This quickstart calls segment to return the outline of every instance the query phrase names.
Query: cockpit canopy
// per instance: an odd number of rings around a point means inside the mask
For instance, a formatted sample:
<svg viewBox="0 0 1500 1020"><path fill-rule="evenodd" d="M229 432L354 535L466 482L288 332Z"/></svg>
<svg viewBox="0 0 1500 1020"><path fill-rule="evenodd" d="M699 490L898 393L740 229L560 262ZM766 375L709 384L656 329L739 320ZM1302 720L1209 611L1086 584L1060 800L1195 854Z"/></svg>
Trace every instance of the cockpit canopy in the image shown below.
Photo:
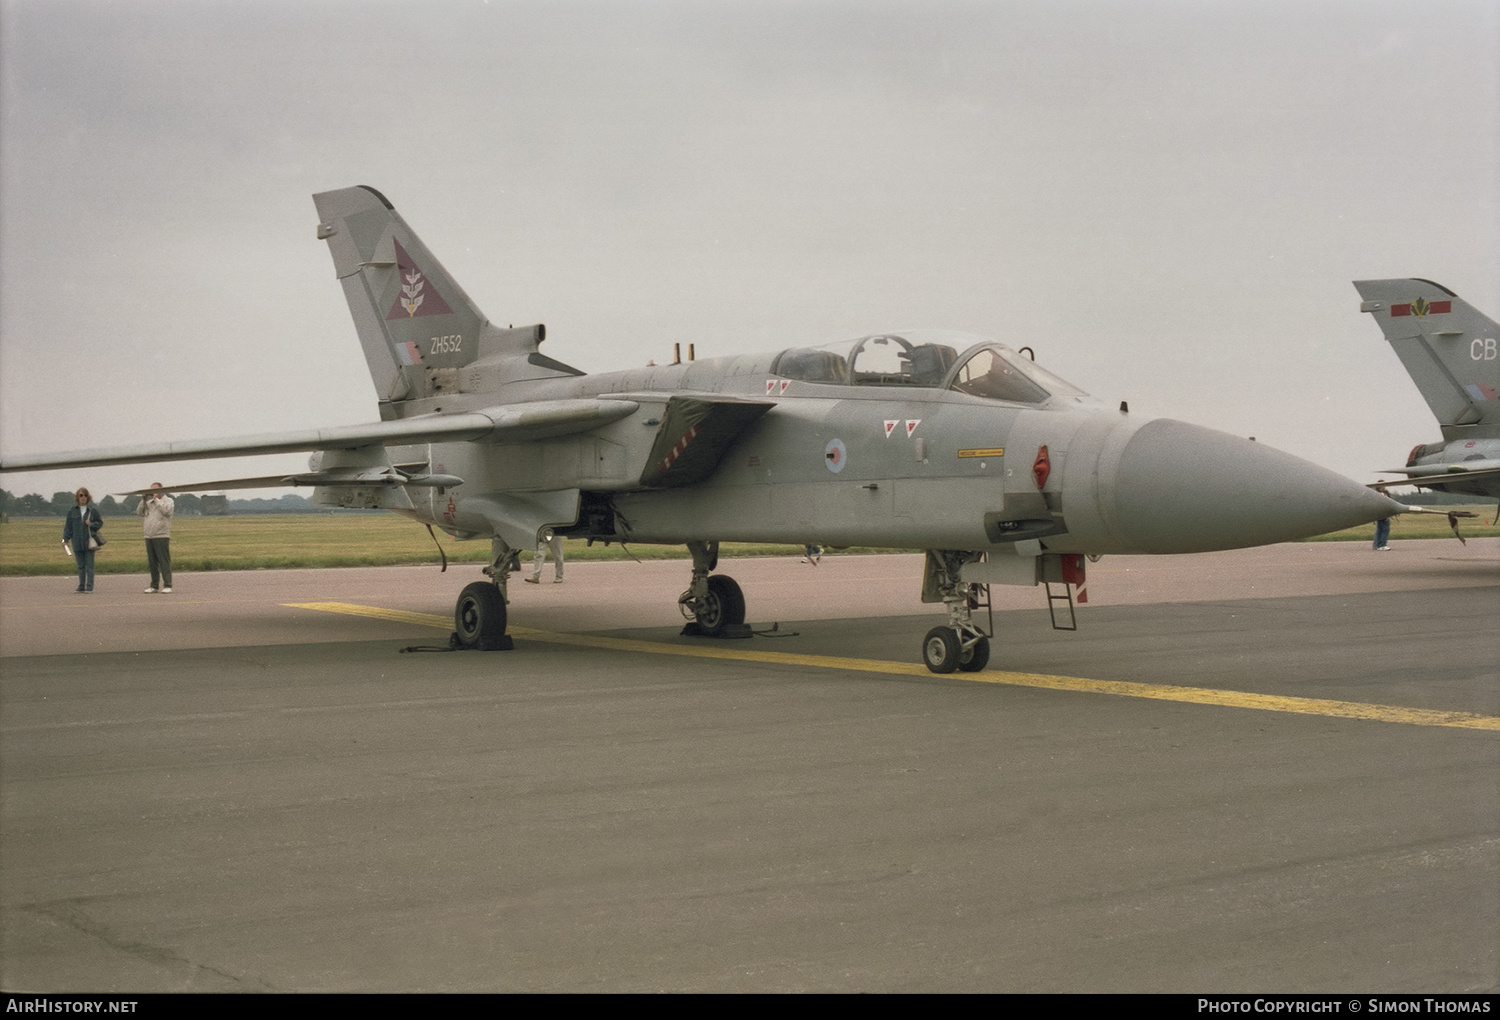
<svg viewBox="0 0 1500 1020"><path fill-rule="evenodd" d="M1084 398L1088 395L1008 347L978 336L944 331L918 330L894 334L883 334L817 347L792 348L780 353L772 364L772 374L799 381L838 385L943 388L983 398L1016 403L1040 404L1052 397Z"/></svg>

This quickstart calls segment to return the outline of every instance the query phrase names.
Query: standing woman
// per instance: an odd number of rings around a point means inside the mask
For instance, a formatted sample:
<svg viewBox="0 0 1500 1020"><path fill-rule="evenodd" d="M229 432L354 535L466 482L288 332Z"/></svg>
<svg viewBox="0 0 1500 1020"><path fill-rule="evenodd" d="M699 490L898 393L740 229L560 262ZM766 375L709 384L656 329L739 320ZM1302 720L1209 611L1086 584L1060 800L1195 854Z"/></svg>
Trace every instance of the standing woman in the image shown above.
<svg viewBox="0 0 1500 1020"><path fill-rule="evenodd" d="M102 543L96 534L102 526L102 517L97 507L93 504L90 493L86 488L81 487L75 492L76 505L69 510L65 523L63 542L66 549L70 544L77 563L79 583L76 592L93 592L95 551Z"/></svg>

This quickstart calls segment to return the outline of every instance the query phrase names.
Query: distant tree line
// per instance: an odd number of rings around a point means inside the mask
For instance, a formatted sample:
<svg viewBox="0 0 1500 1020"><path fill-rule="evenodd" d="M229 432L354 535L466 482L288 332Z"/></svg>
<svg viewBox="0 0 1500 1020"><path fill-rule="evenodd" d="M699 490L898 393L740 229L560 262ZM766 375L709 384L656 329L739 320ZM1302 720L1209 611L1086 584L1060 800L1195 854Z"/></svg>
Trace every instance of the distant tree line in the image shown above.
<svg viewBox="0 0 1500 1020"><path fill-rule="evenodd" d="M49 500L35 493L18 496L0 488L0 514L9 517L64 517L75 504L74 492L55 492ZM288 494L277 499L235 499L227 501L230 514L309 513L326 512L325 508L317 507L307 498L293 494ZM106 495L94 501L103 516L128 516L134 513L141 497L129 495L117 500L113 495ZM203 498L192 493L174 494L174 514L195 517L203 512Z"/></svg>

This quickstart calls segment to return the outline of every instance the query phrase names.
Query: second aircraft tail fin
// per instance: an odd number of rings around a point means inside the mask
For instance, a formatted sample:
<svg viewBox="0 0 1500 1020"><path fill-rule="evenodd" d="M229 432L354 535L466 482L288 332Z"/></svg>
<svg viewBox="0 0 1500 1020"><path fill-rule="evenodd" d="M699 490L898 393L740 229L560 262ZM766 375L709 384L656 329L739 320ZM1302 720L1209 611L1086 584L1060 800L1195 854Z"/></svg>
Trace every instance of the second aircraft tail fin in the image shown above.
<svg viewBox="0 0 1500 1020"><path fill-rule="evenodd" d="M1353 281L1362 299L1361 310L1372 314L1442 427L1500 424L1500 353L1496 353L1500 331L1495 322L1440 284L1416 278L1408 279Z"/></svg>

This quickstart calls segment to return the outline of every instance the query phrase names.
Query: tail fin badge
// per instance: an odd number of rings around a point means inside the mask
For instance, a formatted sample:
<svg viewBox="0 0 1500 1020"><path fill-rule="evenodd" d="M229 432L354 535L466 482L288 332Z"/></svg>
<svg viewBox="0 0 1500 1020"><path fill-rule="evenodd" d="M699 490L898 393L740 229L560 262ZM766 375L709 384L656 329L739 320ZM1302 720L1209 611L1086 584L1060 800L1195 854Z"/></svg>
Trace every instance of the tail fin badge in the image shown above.
<svg viewBox="0 0 1500 1020"><path fill-rule="evenodd" d="M1414 316L1420 318L1424 317L1429 314L1438 314L1451 313L1452 307L1452 301L1444 301L1430 302L1423 298L1419 298L1408 304L1393 304L1389 310L1392 317Z"/></svg>
<svg viewBox="0 0 1500 1020"><path fill-rule="evenodd" d="M428 280L399 242L394 240L400 284L400 291L387 316L387 320L423 316L452 314L452 310Z"/></svg>

